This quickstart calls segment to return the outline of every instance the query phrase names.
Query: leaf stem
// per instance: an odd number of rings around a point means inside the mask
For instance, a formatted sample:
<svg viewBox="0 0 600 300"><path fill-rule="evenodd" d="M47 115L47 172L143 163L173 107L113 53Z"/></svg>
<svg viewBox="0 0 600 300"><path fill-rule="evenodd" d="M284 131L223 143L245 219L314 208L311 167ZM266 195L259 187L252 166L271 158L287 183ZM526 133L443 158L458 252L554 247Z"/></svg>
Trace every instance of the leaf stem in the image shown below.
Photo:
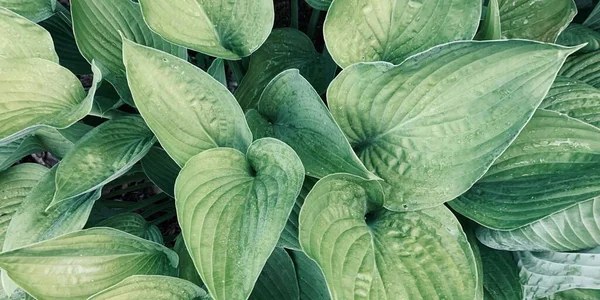
<svg viewBox="0 0 600 300"><path fill-rule="evenodd" d="M170 198L169 197L169 196L165 194L161 193L154 195L136 203L137 204L129 207L129 211L135 211L141 209L143 209L151 205L164 199Z"/></svg>
<svg viewBox="0 0 600 300"><path fill-rule="evenodd" d="M311 15L307 31L307 34L310 39L313 40L315 36L316 30L318 23L320 17L321 11L316 9L313 9Z"/></svg>
<svg viewBox="0 0 600 300"><path fill-rule="evenodd" d="M240 61L236 61L228 60L227 63L231 70L235 78L238 83L239 84L242 80L244 76L244 73L242 68L240 64Z"/></svg>
<svg viewBox="0 0 600 300"><path fill-rule="evenodd" d="M169 212L166 214L150 222L154 225L159 225L177 216L177 214L174 210L174 212Z"/></svg>
<svg viewBox="0 0 600 300"><path fill-rule="evenodd" d="M173 201L166 201L166 202L156 205L145 210L141 213L140 213L144 218L148 218L156 213L169 208L174 207L174 205Z"/></svg>
<svg viewBox="0 0 600 300"><path fill-rule="evenodd" d="M298 0L291 0L291 27L298 29L299 27L299 20L298 16L299 10Z"/></svg>

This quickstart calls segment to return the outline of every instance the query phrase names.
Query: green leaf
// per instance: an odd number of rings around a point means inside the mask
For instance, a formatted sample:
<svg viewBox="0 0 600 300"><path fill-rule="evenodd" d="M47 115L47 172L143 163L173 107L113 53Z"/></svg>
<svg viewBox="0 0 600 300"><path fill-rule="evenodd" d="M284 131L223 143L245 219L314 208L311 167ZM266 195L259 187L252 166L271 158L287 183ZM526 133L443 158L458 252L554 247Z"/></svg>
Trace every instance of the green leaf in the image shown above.
<svg viewBox="0 0 600 300"><path fill-rule="evenodd" d="M35 136L29 136L11 142L7 144L0 146L0 171L5 170L18 161L22 158L36 152L41 152L45 150L38 140Z"/></svg>
<svg viewBox="0 0 600 300"><path fill-rule="evenodd" d="M531 224L551 214L555 214L581 202L600 196L600 175L597 171L600 166L600 129L562 114L550 111L538 110L526 127L506 151L500 156L482 179L466 193L454 201L449 202L450 206L459 213L487 227L502 230L510 230Z"/></svg>
<svg viewBox="0 0 600 300"><path fill-rule="evenodd" d="M485 17L476 36L476 39L481 40L498 40L502 38L501 22L500 15L498 0L490 0L486 9Z"/></svg>
<svg viewBox="0 0 600 300"><path fill-rule="evenodd" d="M0 254L0 265L17 284L34 297L44 299L80 299L85 298L112 286L132 275L169 275L173 273L178 261L176 253L163 246L114 229L106 228L93 228L68 234L52 239Z"/></svg>
<svg viewBox="0 0 600 300"><path fill-rule="evenodd" d="M148 223L140 214L134 213L126 212L128 213L122 213L108 218L96 224L94 227L109 227L117 229L139 237L159 243L161 243L155 239L151 239L155 226Z"/></svg>
<svg viewBox="0 0 600 300"><path fill-rule="evenodd" d="M127 78L137 107L146 122L156 135L162 146L178 165L183 166L192 156L209 149L219 147L230 147L245 152L252 140L252 136L241 109L232 95L224 86L202 70L185 61L168 54L124 40L124 61L127 68Z"/></svg>
<svg viewBox="0 0 600 300"><path fill-rule="evenodd" d="M523 299L523 290L519 280L519 270L511 252L501 251L491 249L483 245L479 245L483 267L484 299L489 300L519 300Z"/></svg>
<svg viewBox="0 0 600 300"><path fill-rule="evenodd" d="M296 276L295 268L292 260L286 251L282 248L276 247L271 254L260 274L252 292L248 299L250 300L293 299L299 299L299 293L298 282Z"/></svg>
<svg viewBox="0 0 600 300"><path fill-rule="evenodd" d="M94 94L97 86L102 79L102 75L99 69L94 67L94 80L87 96L78 78L74 76L71 72L55 63L47 60L38 58L16 59L0 59L0 103L3 108L0 114L0 146L9 143L41 127L67 128L88 114L91 109Z"/></svg>
<svg viewBox="0 0 600 300"><path fill-rule="evenodd" d="M53 15L57 4L55 0L0 0L0 7L6 8L36 23L48 18Z"/></svg>
<svg viewBox="0 0 600 300"><path fill-rule="evenodd" d="M595 300L600 299L600 290L584 289L573 289L571 290L566 290L550 296L543 299L554 300Z"/></svg>
<svg viewBox="0 0 600 300"><path fill-rule="evenodd" d="M150 180L169 196L174 197L174 188L176 179L181 169L162 148L152 147L148 153L144 157L141 162L144 172Z"/></svg>
<svg viewBox="0 0 600 300"><path fill-rule="evenodd" d="M583 25L587 27L597 31L600 30L600 5L596 4L595 8L593 10L589 15L585 21L584 20Z"/></svg>
<svg viewBox="0 0 600 300"><path fill-rule="evenodd" d="M502 32L503 38L513 39L517 38L535 40L545 42L554 43L561 32L570 24L577 12L576 5L573 0L545 0L541 1L523 0L499 0L500 15Z"/></svg>
<svg viewBox="0 0 600 300"><path fill-rule="evenodd" d="M520 269L520 278L524 288L524 299L533 299L548 296L561 291L579 288L600 289L600 254L600 248L596 248L591 250L576 253L570 252L516 252L516 255Z"/></svg>
<svg viewBox="0 0 600 300"><path fill-rule="evenodd" d="M333 0L306 0L307 3L314 9L320 10L323 11L327 11L331 4Z"/></svg>
<svg viewBox="0 0 600 300"><path fill-rule="evenodd" d="M306 197L314 185L318 180L309 177L305 177L302 187L298 196L296 199L294 206L283 231L280 237L278 244L279 247L301 251L300 246L298 239L298 220L300 211Z"/></svg>
<svg viewBox="0 0 600 300"><path fill-rule="evenodd" d="M574 46L586 43L588 44L586 46L579 50L579 53L587 53L595 51L600 50L600 32L595 31L584 26L576 23L571 23L558 37L556 43L561 45L570 46Z"/></svg>
<svg viewBox="0 0 600 300"><path fill-rule="evenodd" d="M558 76L554 82L546 97L539 108L555 111L569 115L571 117L575 118L600 128L600 90L577 80L566 77Z"/></svg>
<svg viewBox="0 0 600 300"><path fill-rule="evenodd" d="M365 1L349 0L336 0L330 5L324 25L324 38L331 55L338 65L345 68L354 63L363 62L383 61L398 64L411 55L424 51L436 45L458 40L469 40L474 37L479 23L482 7L482 1L476 0L447 0L443 1L431 0L418 1L410 0L369 0Z"/></svg>
<svg viewBox="0 0 600 300"><path fill-rule="evenodd" d="M4 171L0 172L0 245L4 243L6 232L10 222L13 216L25 198L42 177L47 173L48 169L40 165L34 164L27 163L14 166Z"/></svg>
<svg viewBox="0 0 600 300"><path fill-rule="evenodd" d="M580 55L574 56L568 59L560 71L559 75L571 78L593 86L600 89L600 50Z"/></svg>
<svg viewBox="0 0 600 300"><path fill-rule="evenodd" d="M172 277L155 275L134 275L123 280L115 285L88 298L88 300L135 300L142 299L165 300L185 300L196 299L207 296L206 292L199 287L188 281Z"/></svg>
<svg viewBox="0 0 600 300"><path fill-rule="evenodd" d="M300 243L304 252L317 262L324 274L332 299L474 299L478 277L474 255L459 223L449 210L443 206L412 212L397 213L382 208L383 196L380 186L376 181L368 182L352 175L334 174L320 180L307 197L300 215Z"/></svg>
<svg viewBox="0 0 600 300"><path fill-rule="evenodd" d="M179 262L178 269L180 278L187 280L199 286L204 286L199 274L194 265L194 263L185 245L182 235L178 235L175 241L175 244L173 250L177 253L179 258Z"/></svg>
<svg viewBox="0 0 600 300"><path fill-rule="evenodd" d="M265 88L271 81L275 77L282 72L289 69L298 69L302 75L307 79L319 94L324 93L335 74L336 68L335 64L328 64L327 60L330 59L315 50L312 40L302 32L296 29L290 28L280 28L274 30L260 49L250 57L250 61L248 70L235 92L235 96L244 110L256 108L262 93Z"/></svg>
<svg viewBox="0 0 600 300"><path fill-rule="evenodd" d="M301 251L291 251L290 255L294 262L300 293L300 300L329 300L330 298L328 288L324 277L318 265Z"/></svg>
<svg viewBox="0 0 600 300"><path fill-rule="evenodd" d="M214 60L213 61L207 71L208 74L210 75L224 86L227 87L227 81L226 77L224 60L219 58L218 58Z"/></svg>
<svg viewBox="0 0 600 300"><path fill-rule="evenodd" d="M4 33L0 37L0 58L40 58L55 62L58 62L58 57L54 49L52 38L46 30L35 23L7 9L0 7L0 32Z"/></svg>
<svg viewBox="0 0 600 300"><path fill-rule="evenodd" d="M96 189L117 178L125 173L147 153L156 141L154 135L139 116L129 116L110 120L93 129L74 145L74 149L65 156L58 167L56 175L56 191L50 208L67 199Z"/></svg>
<svg viewBox="0 0 600 300"><path fill-rule="evenodd" d="M48 31L52 37L53 42L61 65L68 69L75 74L82 75L92 73L91 66L82 55L77 47L73 31L71 20L71 16L69 13L61 11L40 23L40 25Z"/></svg>
<svg viewBox="0 0 600 300"><path fill-rule="evenodd" d="M327 98L331 112L367 169L385 180L384 188L389 196L384 206L392 211L416 210L435 206L453 199L463 193L476 182L519 133L544 98L565 58L578 49L521 40L506 41L458 42L442 45L414 56L397 66L382 62L356 64L342 71L329 87Z"/></svg>
<svg viewBox="0 0 600 300"><path fill-rule="evenodd" d="M466 222L462 222L459 218L459 221L467 238L467 242L472 250L475 260L477 273L478 274L477 278L476 289L474 300L483 300L484 295L483 280L483 269L481 257L480 249L472 224ZM461 218L461 215L456 217Z"/></svg>
<svg viewBox="0 0 600 300"><path fill-rule="evenodd" d="M274 13L273 0L240 0L234 1L222 0L206 1L198 0L180 1L176 3L157 0L140 0L145 21L149 27L167 40L208 55L230 60L236 60L249 55L261 46L271 31L274 21Z"/></svg>
<svg viewBox="0 0 600 300"><path fill-rule="evenodd" d="M300 160L291 148L278 140L266 138L253 142L245 155L237 150L229 148L220 148L204 151L188 161L177 179L175 189L177 213L183 236L195 265L211 295L215 299L247 299L260 272L276 244L294 205L294 201L300 191L304 176L304 170Z"/></svg>
<svg viewBox="0 0 600 300"><path fill-rule="evenodd" d="M248 111L247 120L255 138L259 138L267 136L281 140L292 147L301 159L306 170L306 175L311 177L320 178L333 173L349 173L368 179L376 179L379 178L367 170L353 151L348 141L317 93L311 86L300 74L298 70L292 69L283 72L274 78L264 91L256 110Z"/></svg>

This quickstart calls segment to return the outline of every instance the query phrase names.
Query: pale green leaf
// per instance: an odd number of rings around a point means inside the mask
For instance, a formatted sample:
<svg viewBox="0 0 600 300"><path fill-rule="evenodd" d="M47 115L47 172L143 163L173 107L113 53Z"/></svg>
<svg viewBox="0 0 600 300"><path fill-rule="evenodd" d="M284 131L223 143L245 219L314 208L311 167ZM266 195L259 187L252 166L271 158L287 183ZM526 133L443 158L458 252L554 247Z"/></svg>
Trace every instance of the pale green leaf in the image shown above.
<svg viewBox="0 0 600 300"><path fill-rule="evenodd" d="M73 31L71 20L71 15L67 12L60 11L53 16L41 22L40 25L46 29L51 35L60 64L68 69L75 74L82 75L92 73L90 65L82 55L77 47Z"/></svg>
<svg viewBox="0 0 600 300"><path fill-rule="evenodd" d="M303 252L301 251L293 251L289 254L294 262L300 293L300 300L330 300L329 291L325 279L318 265Z"/></svg>
<svg viewBox="0 0 600 300"><path fill-rule="evenodd" d="M300 211L306 197L314 185L317 181L315 178L305 177L303 185L297 198L296 199L294 206L283 231L278 242L278 246L289 249L298 250L299 252L300 248L298 238L298 219Z"/></svg>
<svg viewBox="0 0 600 300"><path fill-rule="evenodd" d="M252 140L252 136L241 109L232 95L224 86L202 70L183 60L163 52L139 45L125 39L124 46L124 59L127 70L127 78L137 107L146 122L156 135L162 146L178 165L182 166L193 156L205 150L218 147L230 147L245 152Z"/></svg>
<svg viewBox="0 0 600 300"><path fill-rule="evenodd" d="M538 110L526 127L506 151L500 156L482 179L466 193L456 200L449 202L450 206L459 213L489 228L504 230L515 229L535 222L551 214L555 214L579 203L600 196L600 175L597 171L600 166L600 129L562 114L550 111ZM563 218L569 215L579 216L575 211L557 218ZM561 229L566 225L555 225ZM536 226L545 226L545 222ZM554 218L546 221L552 223ZM584 227L577 230L586 230ZM589 237L584 238L589 241Z"/></svg>
<svg viewBox="0 0 600 300"><path fill-rule="evenodd" d="M37 23L53 15L57 4L57 0L0 0L0 7L4 7Z"/></svg>
<svg viewBox="0 0 600 300"><path fill-rule="evenodd" d="M484 19L476 36L476 39L481 40L496 40L501 39L502 35L500 14L498 0L489 0Z"/></svg>
<svg viewBox="0 0 600 300"><path fill-rule="evenodd" d="M141 162L144 172L152 182L160 188L164 192L174 198L174 188L176 179L181 169L163 149L156 147L152 147L148 153L144 157Z"/></svg>
<svg viewBox="0 0 600 300"><path fill-rule="evenodd" d="M299 300L299 291L295 268L292 260L286 251L282 248L276 247L271 254L260 274L252 292L248 299L251 300L270 300L274 299Z"/></svg>
<svg viewBox="0 0 600 300"><path fill-rule="evenodd" d="M576 5L573 0L499 0L500 15L502 34L504 38L514 39L515 38L535 40L545 42L554 43L561 32L570 24L577 12Z"/></svg>
<svg viewBox="0 0 600 300"><path fill-rule="evenodd" d="M210 75L224 86L227 87L227 80L225 71L225 67L224 60L219 58L217 58L212 62L207 71L208 74Z"/></svg>
<svg viewBox="0 0 600 300"><path fill-rule="evenodd" d="M264 91L256 110L248 111L247 120L255 138L259 138L267 136L279 139L292 147L301 159L305 168L307 176L318 178L335 173L349 173L368 179L375 179L379 178L366 169L354 152L344 135L318 94L300 74L298 70L292 69L283 72L274 78Z"/></svg>
<svg viewBox="0 0 600 300"><path fill-rule="evenodd" d="M539 108L555 111L569 115L571 117L579 119L596 127L600 127L600 90L577 80L566 77L558 76L554 82L546 97Z"/></svg>
<svg viewBox="0 0 600 300"><path fill-rule="evenodd" d="M327 98L331 112L367 169L385 180L386 193L392 195L386 200L385 207L392 210L415 210L435 206L453 199L466 191L483 175L497 157L506 149L528 121L545 96L566 56L578 49L521 40L505 41L458 42L442 45L410 58L398 66L382 62L356 64L342 71L329 87Z"/></svg>
<svg viewBox="0 0 600 300"><path fill-rule="evenodd" d="M83 299L114 285L132 275L169 275L173 273L178 262L177 254L163 246L111 228L93 228L64 235L25 247L6 252L0 253L0 267L7 272L10 278L31 295L39 299Z"/></svg>
<svg viewBox="0 0 600 300"><path fill-rule="evenodd" d="M573 290L568 290L557 293L548 297L543 299L554 300L595 300L600 299L600 289L593 290L591 289L571 289Z"/></svg>
<svg viewBox="0 0 600 300"><path fill-rule="evenodd" d="M600 89L600 50L571 57L567 60L561 69L559 75L571 78L593 86Z"/></svg>
<svg viewBox="0 0 600 300"><path fill-rule="evenodd" d="M328 64L326 56L319 53L315 50L312 40L301 31L291 28L280 28L274 30L260 49L250 57L250 61L248 70L235 92L235 96L244 110L256 108L263 90L275 76L288 69L298 69L302 75L307 79L319 94L325 92L330 82L333 78L337 67L335 64Z"/></svg>
<svg viewBox="0 0 600 300"><path fill-rule="evenodd" d="M187 280L199 286L204 286L199 274L195 267L192 259L185 245L182 235L178 235L175 241L175 244L173 250L177 253L179 258L179 262L178 269L180 278Z"/></svg>
<svg viewBox="0 0 600 300"><path fill-rule="evenodd" d="M56 62L58 62L58 57L55 51L51 35L43 28L27 19L0 6L0 31L3 35L0 35L0 58L40 58Z"/></svg>
<svg viewBox="0 0 600 300"><path fill-rule="evenodd" d="M172 277L156 275L134 275L123 280L115 285L88 298L88 300L137 300L141 299L164 300L192 300L207 296L206 292L199 287L188 281Z"/></svg>
<svg viewBox="0 0 600 300"><path fill-rule="evenodd" d="M195 265L212 297L216 299L244 299L248 297L260 272L276 244L294 205L294 201L300 191L304 176L304 170L300 160L291 148L278 140L266 138L253 142L245 155L237 150L229 148L218 148L205 151L195 156L187 162L177 179L175 188L177 212L184 239Z"/></svg>
<svg viewBox="0 0 600 300"><path fill-rule="evenodd" d="M344 69L353 63L362 62L385 61L395 64L399 64L411 55L424 51L436 45L458 40L469 40L474 37L479 23L482 7L482 0L418 0L336 0L330 5L324 25L324 36L327 47L336 63Z"/></svg>
<svg viewBox="0 0 600 300"><path fill-rule="evenodd" d="M140 214L128 212L115 215L104 220L94 225L94 227L111 227L145 239L161 244L163 244L163 240L160 231L156 226L148 223Z"/></svg>
<svg viewBox="0 0 600 300"><path fill-rule="evenodd" d="M333 0L306 0L306 1L312 8L323 11L327 11L331 4Z"/></svg>
<svg viewBox="0 0 600 300"><path fill-rule="evenodd" d="M156 141L156 139L141 117L137 116L129 116L110 120L93 129L89 132L75 144L74 149L65 156L58 167L56 175L56 190L51 207L67 199L96 189L124 174L147 153Z"/></svg>
<svg viewBox="0 0 600 300"><path fill-rule="evenodd" d="M558 36L556 43L561 45L570 46L574 46L586 43L588 44L586 46L579 50L579 53L587 53L595 51L600 50L600 32L595 31L580 24L572 23Z"/></svg>
<svg viewBox="0 0 600 300"><path fill-rule="evenodd" d="M501 251L491 249L483 245L479 245L483 269L484 299L489 300L519 300L523 299L523 290L519 280L519 270L511 252Z"/></svg>
<svg viewBox="0 0 600 300"><path fill-rule="evenodd" d="M151 29L166 39L172 42L211 56L231 60L236 60L249 55L261 46L271 31L274 21L274 13L273 0L239 0L235 1L223 0L204 1L200 0L189 0L173 2L167 2L160 0L140 0L145 21Z"/></svg>

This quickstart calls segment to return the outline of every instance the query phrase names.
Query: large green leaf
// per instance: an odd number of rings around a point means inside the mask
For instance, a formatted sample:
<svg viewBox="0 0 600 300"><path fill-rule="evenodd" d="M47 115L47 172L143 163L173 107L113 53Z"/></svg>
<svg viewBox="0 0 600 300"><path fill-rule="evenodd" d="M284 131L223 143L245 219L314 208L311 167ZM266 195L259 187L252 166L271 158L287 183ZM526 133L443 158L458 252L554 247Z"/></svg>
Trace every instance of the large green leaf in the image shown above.
<svg viewBox="0 0 600 300"><path fill-rule="evenodd" d="M156 140L153 134L145 124L142 118L138 116L127 116L108 121L93 129L74 145L74 149L65 156L58 167L56 175L56 190L51 207L67 199L96 189L124 174L148 152Z"/></svg>
<svg viewBox="0 0 600 300"><path fill-rule="evenodd" d="M449 203L451 207L463 215L489 228L505 230L515 229L535 222L551 214L555 214L581 202L600 196L600 175L597 170L600 166L600 129L562 114L550 111L539 110L534 116L519 136L494 164L482 179L466 193L456 200ZM542 227L547 224L537 224ZM555 220L549 219L550 224Z"/></svg>
<svg viewBox="0 0 600 300"><path fill-rule="evenodd" d="M336 63L344 68L354 63L361 62L383 61L399 64L411 55L424 51L436 45L458 40L469 40L473 38L478 26L481 12L482 0L447 0L443 1L433 0L336 0L330 5L324 25L324 36L327 47Z"/></svg>
<svg viewBox="0 0 600 300"><path fill-rule="evenodd" d="M177 254L163 246L111 228L93 228L64 235L25 247L6 252L0 253L0 267L7 272L10 278L31 295L39 299L81 299L90 296L114 285L132 275L172 275L178 262Z"/></svg>
<svg viewBox="0 0 600 300"><path fill-rule="evenodd" d="M248 70L235 92L235 96L244 110L256 108L263 90L275 76L286 70L294 68L299 70L303 77L307 79L319 94L325 92L330 82L333 78L337 67L335 64L327 62L328 58L315 50L312 40L301 31L291 28L282 28L274 30L260 49L250 57L250 61Z"/></svg>
<svg viewBox="0 0 600 300"><path fill-rule="evenodd" d="M49 60L54 62L58 62L58 57L54 49L52 38L48 32L43 28L27 19L0 6L0 30L3 34L0 37L0 58L40 58Z"/></svg>
<svg viewBox="0 0 600 300"><path fill-rule="evenodd" d="M161 144L178 165L182 166L193 156L205 150L217 147L230 147L245 152L253 138L241 109L232 95L222 84L200 69L185 61L171 55L124 40L124 59L127 70L127 77L136 105L147 124L153 130Z"/></svg>
<svg viewBox="0 0 600 300"><path fill-rule="evenodd" d="M344 70L331 84L327 96L332 115L345 133L354 149L367 168L385 180L386 193L392 195L386 199L385 207L392 210L415 210L435 206L453 199L463 193L484 174L493 162L510 144L527 122L546 94L565 58L577 49L529 41L514 40L510 41L460 42L442 45L410 58L398 66L382 62L356 64Z"/></svg>
<svg viewBox="0 0 600 300"><path fill-rule="evenodd" d="M278 246L289 249L300 250L300 245L298 239L298 220L300 211L306 197L314 185L317 181L315 178L305 177L303 185L297 198L296 199L293 209L288 218L288 220L278 242Z"/></svg>
<svg viewBox="0 0 600 300"><path fill-rule="evenodd" d="M158 239L153 236L154 231L159 230L156 226L149 223L140 215L136 213L126 212L128 213L122 213L108 218L94 225L94 227L108 227L117 229L142 238L162 244L162 236ZM158 231L158 232L160 236L160 231Z"/></svg>
<svg viewBox="0 0 600 300"><path fill-rule="evenodd" d="M71 20L71 15L67 12L61 11L40 23L50 34L54 43L54 47L58 56L60 64L76 74L91 74L91 70L90 65L82 55L77 47L73 31Z"/></svg>
<svg viewBox="0 0 600 300"><path fill-rule="evenodd" d="M517 252L516 255L520 269L520 278L524 288L524 298L529 299L533 299L548 296L561 291L579 288L600 289L600 248L596 248L591 250L579 252Z"/></svg>
<svg viewBox="0 0 600 300"><path fill-rule="evenodd" d="M600 127L600 90L594 87L580 81L566 77L558 76L554 82L546 97L539 108L560 112L581 120L597 127Z"/></svg>
<svg viewBox="0 0 600 300"><path fill-rule="evenodd" d="M203 286L204 285L194 265L194 263L184 243L182 235L178 235L175 241L175 244L173 250L177 253L179 258L179 262L178 269L180 278L187 280L199 286Z"/></svg>
<svg viewBox="0 0 600 300"><path fill-rule="evenodd" d="M264 91L259 102L257 110L252 110L247 113L247 120L255 138L268 137L276 138L291 146L302 160L307 176L318 178L335 173L349 173L368 179L377 179L377 177L367 170L353 151L348 141L317 93L311 86L300 74L298 70L292 69L283 72L274 78Z"/></svg>
<svg viewBox="0 0 600 300"><path fill-rule="evenodd" d="M161 0L140 0L145 20L152 29L167 40L187 47L205 54L225 59L236 60L249 55L261 46L271 31L274 21L274 13L273 0L239 0L235 1L223 0L204 1L200 0L191 0L172 2L165 2Z"/></svg>
<svg viewBox="0 0 600 300"><path fill-rule="evenodd" d="M53 15L57 4L55 0L0 0L0 7L4 7L37 23Z"/></svg>
<svg viewBox="0 0 600 300"><path fill-rule="evenodd" d="M88 298L88 300L137 300L141 299L164 300L188 300L199 299L207 296L206 292L196 285L186 280L166 276L154 275L135 275L127 278L113 286L94 295Z"/></svg>
<svg viewBox="0 0 600 300"><path fill-rule="evenodd" d="M329 291L324 276L318 265L303 252L301 251L293 251L289 254L294 262L300 293L300 300L330 300Z"/></svg>
<svg viewBox="0 0 600 300"><path fill-rule="evenodd" d="M595 31L580 24L572 23L558 36L556 43L567 46L574 46L586 43L588 44L578 52L580 53L586 53L595 51L600 50L600 32Z"/></svg>
<svg viewBox="0 0 600 300"><path fill-rule="evenodd" d="M576 5L573 0L543 0L539 1L531 0L499 0L501 27L503 37L511 39L518 38L554 43L561 32L570 24L577 12Z"/></svg>
<svg viewBox="0 0 600 300"><path fill-rule="evenodd" d="M300 244L308 256L316 261L323 271L333 299L474 299L478 277L475 258L460 224L448 209L442 206L420 211L399 213L383 209L383 192L376 181L366 182L358 177L344 174L334 174L320 180L307 197L300 215Z"/></svg>
<svg viewBox="0 0 600 300"><path fill-rule="evenodd" d="M220 148L204 151L188 161L177 179L175 188L177 212L184 239L195 265L211 295L215 299L244 299L248 297L264 265L276 244L294 205L294 201L300 191L304 176L304 170L300 160L291 148L278 140L267 138L253 142L245 155L237 150L229 148Z"/></svg>
<svg viewBox="0 0 600 300"><path fill-rule="evenodd" d="M571 78L593 86L600 89L600 50L576 56L574 56L568 59L560 70L559 75Z"/></svg>
<svg viewBox="0 0 600 300"><path fill-rule="evenodd" d="M271 254L260 274L252 292L248 299L251 300L262 300L281 299L290 300L299 299L299 293L298 282L296 276L295 268L292 260L286 251L282 248L276 247Z"/></svg>
<svg viewBox="0 0 600 300"><path fill-rule="evenodd" d="M164 192L174 198L174 188L176 179L181 169L166 152L166 151L161 148L156 147L152 147L148 153L144 157L141 161L141 164L145 173L152 182L156 185Z"/></svg>
<svg viewBox="0 0 600 300"><path fill-rule="evenodd" d="M484 299L489 300L519 300L523 299L523 290L519 280L519 270L511 252L495 250L487 247L483 245L479 245L483 270Z"/></svg>

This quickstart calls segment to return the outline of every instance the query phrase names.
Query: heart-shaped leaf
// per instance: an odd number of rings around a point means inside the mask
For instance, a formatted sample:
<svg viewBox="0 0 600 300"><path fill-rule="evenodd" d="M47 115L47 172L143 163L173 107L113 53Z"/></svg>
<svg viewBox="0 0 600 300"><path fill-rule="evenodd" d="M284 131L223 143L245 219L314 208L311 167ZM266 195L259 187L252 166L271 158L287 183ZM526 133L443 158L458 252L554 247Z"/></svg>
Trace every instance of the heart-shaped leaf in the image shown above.
<svg viewBox="0 0 600 300"><path fill-rule="evenodd" d="M163 52L139 45L125 39L124 46L124 60L127 70L127 78L137 107L147 124L154 132L163 147L178 165L182 166L193 156L205 150L217 147L231 147L245 152L253 138L245 119L243 113L236 100L224 86L202 70L185 61Z"/></svg>
<svg viewBox="0 0 600 300"><path fill-rule="evenodd" d="M108 218L94 225L94 227L107 227L114 228L145 239L156 242L160 244L162 243L162 236L159 242L153 236L153 231L155 230L156 226L148 223L142 216L136 213L132 213L122 213Z"/></svg>
<svg viewBox="0 0 600 300"><path fill-rule="evenodd" d="M320 180L306 198L300 216L300 243L304 252L318 264L325 275L332 299L473 299L476 293L478 277L474 255L458 221L445 206L414 212L397 213L382 208L383 194L378 183L374 181L367 182L355 176L335 173Z"/></svg>
<svg viewBox="0 0 600 300"><path fill-rule="evenodd" d="M336 63L343 68L358 62L386 61L395 64L399 64L411 55L424 51L436 45L458 40L469 40L473 38L478 27L481 11L482 1L476 0L448 0L444 1L432 0L367 0L363 1L353 0L336 0L330 5L324 25L324 36L327 47Z"/></svg>
<svg viewBox="0 0 600 300"><path fill-rule="evenodd" d="M558 36L556 43L567 46L574 46L586 43L588 44L585 47L579 50L579 53L587 53L595 51L600 50L600 32L595 31L580 24L572 23Z"/></svg>
<svg viewBox="0 0 600 300"><path fill-rule="evenodd" d="M515 229L535 222L551 214L555 214L581 202L600 196L600 175L597 171L600 167L600 129L583 122L556 112L539 110L511 146L500 156L482 179L466 193L448 204L461 214L489 228L504 230Z"/></svg>
<svg viewBox="0 0 600 300"><path fill-rule="evenodd" d="M385 180L386 193L392 195L386 199L385 207L392 210L415 210L435 206L453 199L463 193L483 175L493 162L508 146L525 125L548 91L557 72L567 56L577 49L528 41L512 40L508 41L458 42L442 45L410 58L398 66L383 62L356 64L344 70L331 84L327 96L332 115L345 133L354 149L367 168Z"/></svg>
<svg viewBox="0 0 600 300"><path fill-rule="evenodd" d="M300 293L300 300L330 300L329 291L325 279L322 272L317 264L302 251L293 251L289 254L294 262Z"/></svg>
<svg viewBox="0 0 600 300"><path fill-rule="evenodd" d="M0 30L3 34L0 37L0 58L40 58L56 62L58 62L58 57L54 49L54 45L51 36L45 29L23 17L0 6Z"/></svg>
<svg viewBox="0 0 600 300"><path fill-rule="evenodd" d="M56 174L56 191L50 207L70 198L96 189L124 174L148 152L156 140L153 134L145 124L142 118L138 116L129 116L110 120L93 129L74 145L74 149L65 156L58 167Z"/></svg>
<svg viewBox="0 0 600 300"><path fill-rule="evenodd" d="M300 74L298 70L287 70L275 77L265 89L261 97L257 110L250 110L247 115L247 121L256 139L267 136L276 138L291 146L302 160L307 176L319 178L335 173L349 173L368 179L376 179L379 178L367 170L353 151L348 141L317 93L311 86Z"/></svg>
<svg viewBox="0 0 600 300"><path fill-rule="evenodd" d="M6 8L14 12L27 18L36 23L48 18L53 15L56 8L57 2L56 0L0 0L0 7Z"/></svg>
<svg viewBox="0 0 600 300"><path fill-rule="evenodd" d="M483 245L479 245L479 249L481 256L483 271L484 299L495 300L512 300L523 299L523 290L519 280L519 270L511 252L501 251L491 249Z"/></svg>
<svg viewBox="0 0 600 300"><path fill-rule="evenodd" d="M274 23L274 13L273 0L239 0L235 1L221 0L206 1L198 0L179 1L175 3L158 0L140 0L145 20L152 29L167 40L184 46L202 53L229 60L236 60L249 55L261 46L268 36Z"/></svg>
<svg viewBox="0 0 600 300"><path fill-rule="evenodd" d="M256 108L263 90L275 76L288 69L298 69L302 75L307 79L319 94L325 92L336 71L337 65L328 62L328 58L315 50L312 40L301 31L291 28L280 28L274 30L264 44L250 58L248 70L235 92L235 96L244 110Z"/></svg>
<svg viewBox="0 0 600 300"><path fill-rule="evenodd" d="M90 297L86 300L134 300L141 299L164 300L181 300L200 299L207 296L206 292L196 285L186 280L166 276L154 275L135 275L127 278L113 286Z"/></svg>
<svg viewBox="0 0 600 300"><path fill-rule="evenodd" d="M22 248L6 252L0 253L0 267L7 272L10 278L31 295L39 299L84 299L116 284L132 275L172 275L178 262L177 254L163 246L111 228L93 228L64 235Z"/></svg>
<svg viewBox="0 0 600 300"><path fill-rule="evenodd" d="M70 12L61 11L52 16L39 24L48 31L52 37L53 43L61 65L65 67L75 74L82 75L92 73L90 64L82 55L78 49L73 31Z"/></svg>
<svg viewBox="0 0 600 300"><path fill-rule="evenodd" d="M275 246L290 214L301 188L304 176L304 170L300 160L291 148L278 140L266 138L253 142L245 155L237 150L229 148L218 148L205 151L195 156L187 162L177 179L175 190L178 219L184 239L195 265L211 295L215 299L247 299L264 265Z"/></svg>
<svg viewBox="0 0 600 300"><path fill-rule="evenodd" d="M581 55L575 56L568 59L560 70L559 75L571 78L593 86L600 89L600 50Z"/></svg>
<svg viewBox="0 0 600 300"><path fill-rule="evenodd" d="M248 299L251 300L278 299L299 299L299 291L297 278L293 262L288 253L282 248L276 247L267 261L258 278L251 295Z"/></svg>
<svg viewBox="0 0 600 300"><path fill-rule="evenodd" d="M496 40L501 39L502 35L501 26L500 14L498 0L489 0L484 19L476 36L476 39L481 40Z"/></svg>
<svg viewBox="0 0 600 300"><path fill-rule="evenodd" d="M141 162L144 172L152 182L158 186L161 190L170 196L174 198L174 188L176 179L181 169L166 152L165 150L157 147L152 147L148 153L144 157Z"/></svg>
<svg viewBox="0 0 600 300"><path fill-rule="evenodd" d="M546 97L539 108L555 111L569 115L571 117L579 119L596 127L600 127L600 90L582 82L566 77L558 76L554 82Z"/></svg>

